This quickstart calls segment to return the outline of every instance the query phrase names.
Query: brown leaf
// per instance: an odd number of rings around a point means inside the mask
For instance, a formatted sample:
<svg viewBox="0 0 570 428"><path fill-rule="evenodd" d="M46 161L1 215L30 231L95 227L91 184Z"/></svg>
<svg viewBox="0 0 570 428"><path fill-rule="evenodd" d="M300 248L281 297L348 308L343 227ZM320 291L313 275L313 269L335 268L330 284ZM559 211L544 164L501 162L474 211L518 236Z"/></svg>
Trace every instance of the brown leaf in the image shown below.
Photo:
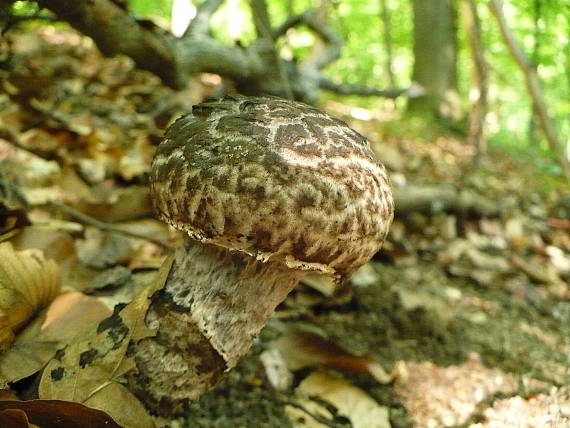
<svg viewBox="0 0 570 428"><path fill-rule="evenodd" d="M96 198L96 202L84 200L80 202L76 207L79 211L105 222L115 222L124 221L151 216L153 213L147 186L141 186L133 185L126 188L117 188L105 182L93 189Z"/></svg>
<svg viewBox="0 0 570 428"><path fill-rule="evenodd" d="M163 286L172 263L170 256L157 274L155 281L141 293L128 305L97 325L80 333L56 359L52 359L46 367L40 382L39 391L40 398L57 399L79 402L91 405L107 412L124 427L153 427L152 420L135 396L123 386L125 375L137 368L133 357L127 353L130 344L156 334L145 325L145 318L150 302L150 297L155 291ZM113 331L112 325L121 327Z"/></svg>
<svg viewBox="0 0 570 428"><path fill-rule="evenodd" d="M36 426L40 428L122 428L114 420L102 411L93 409L77 403L54 400L32 400L30 401L0 401L0 426L4 428L20 428Z"/></svg>
<svg viewBox="0 0 570 428"><path fill-rule="evenodd" d="M300 407L287 406L285 410L287 415L296 426L303 427L319 428L328 426L316 420L301 409L307 409L314 415L319 415L321 420L332 421L333 417L330 410L312 398L316 397L333 405L337 409L339 414L349 419L354 428L390 428L388 408L380 405L362 390L343 379L339 377L320 372L315 372L302 381L296 391L300 398L296 400Z"/></svg>
<svg viewBox="0 0 570 428"><path fill-rule="evenodd" d="M339 345L312 333L296 330L290 330L272 345L279 350L289 369L294 370L298 370L305 367L323 366L354 373L368 374L381 383L388 383L394 378L386 372L381 365L371 357L367 356L358 356L353 354Z"/></svg>
<svg viewBox="0 0 570 428"><path fill-rule="evenodd" d="M99 299L84 295L78 292L70 292L58 296L44 313L38 317L20 334L12 345L0 358L0 377L9 382L13 382L29 376L37 372L45 365L58 349L69 343L74 336L85 327L102 320L110 315L110 311Z"/></svg>
<svg viewBox="0 0 570 428"><path fill-rule="evenodd" d="M0 329L1 335L5 342L0 342L0 350L7 348L13 338L10 334L10 330L14 333L23 327L34 315L38 311L47 305L60 292L60 272L58 266L51 260L46 260L41 251L15 251L10 243L1 243L0 248L0 299Z"/></svg>
<svg viewBox="0 0 570 428"><path fill-rule="evenodd" d="M19 397L17 395L13 390L9 389L0 389L0 401L13 400L19 401Z"/></svg>
<svg viewBox="0 0 570 428"><path fill-rule="evenodd" d="M86 227L85 239L76 241L77 254L83 265L93 268L100 269L109 267L126 262L131 258L134 253L134 249L128 238L113 232L104 232L93 227Z"/></svg>
<svg viewBox="0 0 570 428"><path fill-rule="evenodd" d="M25 412L21 410L17 409L8 409L0 411L0 422L4 428L36 428L30 425L29 421Z"/></svg>

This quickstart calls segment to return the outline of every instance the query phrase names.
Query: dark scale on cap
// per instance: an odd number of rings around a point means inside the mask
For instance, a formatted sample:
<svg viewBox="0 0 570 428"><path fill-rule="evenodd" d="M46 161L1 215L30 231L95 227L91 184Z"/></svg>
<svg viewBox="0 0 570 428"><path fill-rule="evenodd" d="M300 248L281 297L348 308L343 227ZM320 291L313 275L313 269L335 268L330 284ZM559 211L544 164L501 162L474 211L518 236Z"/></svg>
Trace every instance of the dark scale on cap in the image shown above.
<svg viewBox="0 0 570 428"><path fill-rule="evenodd" d="M204 243L232 248L263 260L281 261L292 268L320 271L343 278L367 261L380 248L392 220L394 207L390 185L384 168L373 156L366 139L343 122L306 104L274 98L229 97L222 100L210 101L194 106L191 113L177 120L167 131L156 152L151 171L151 196L157 212L162 219Z"/></svg>

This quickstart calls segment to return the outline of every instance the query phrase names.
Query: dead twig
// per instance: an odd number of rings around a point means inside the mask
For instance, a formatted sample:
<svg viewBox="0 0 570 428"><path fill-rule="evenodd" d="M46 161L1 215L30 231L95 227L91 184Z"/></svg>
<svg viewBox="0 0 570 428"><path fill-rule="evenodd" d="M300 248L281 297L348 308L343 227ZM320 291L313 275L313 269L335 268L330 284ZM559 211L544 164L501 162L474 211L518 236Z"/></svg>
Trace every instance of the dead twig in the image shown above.
<svg viewBox="0 0 570 428"><path fill-rule="evenodd" d="M153 243L165 249L173 249L173 246L158 239L131 231L125 230L115 225L103 222L79 211L74 208L59 202L50 202L49 205L58 210L66 214L80 222L97 228L103 231L116 233L133 238L145 240Z"/></svg>

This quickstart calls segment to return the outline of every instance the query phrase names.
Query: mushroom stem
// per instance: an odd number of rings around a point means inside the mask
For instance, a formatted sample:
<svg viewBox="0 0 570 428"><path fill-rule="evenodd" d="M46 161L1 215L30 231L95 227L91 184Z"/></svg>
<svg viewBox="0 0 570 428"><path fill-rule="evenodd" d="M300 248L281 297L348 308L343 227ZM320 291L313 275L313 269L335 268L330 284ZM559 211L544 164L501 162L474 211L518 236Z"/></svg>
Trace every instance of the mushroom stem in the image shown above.
<svg viewBox="0 0 570 428"><path fill-rule="evenodd" d="M164 287L154 294L145 321L148 327L156 331L156 335L138 342L134 348L138 373L132 375L129 380L130 386L152 411L159 413L181 411L185 404L216 385L225 372L233 368L250 347L255 337L264 326L278 304L282 302L303 276L303 272L290 269L281 263L271 261L263 262L245 254L199 243L188 239L183 247L176 250L174 262Z"/></svg>

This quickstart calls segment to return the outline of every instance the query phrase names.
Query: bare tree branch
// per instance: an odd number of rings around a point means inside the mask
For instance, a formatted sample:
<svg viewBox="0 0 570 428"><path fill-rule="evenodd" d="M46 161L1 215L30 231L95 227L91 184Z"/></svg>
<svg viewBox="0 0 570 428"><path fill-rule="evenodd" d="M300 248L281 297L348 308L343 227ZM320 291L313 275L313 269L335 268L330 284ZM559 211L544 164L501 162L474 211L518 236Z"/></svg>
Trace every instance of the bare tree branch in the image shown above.
<svg viewBox="0 0 570 428"><path fill-rule="evenodd" d="M166 40L155 33L139 25L136 20L115 4L109 0L88 2L71 0L38 0L39 5L50 10L62 19L84 34L92 38L100 49L105 55L112 56L120 53L128 56L133 59L139 68L150 71L158 76L167 84L173 86L181 86L180 77L177 72L175 59L171 47Z"/></svg>
<svg viewBox="0 0 570 428"><path fill-rule="evenodd" d="M79 222L95 227L102 231L115 233L129 237L148 241L167 249L171 249L174 247L167 243L153 237L152 236L130 231L122 228L119 225L107 223L99 220L81 212L72 207L62 203L54 202L50 202L47 206L51 206L60 211L63 212Z"/></svg>
<svg viewBox="0 0 570 428"><path fill-rule="evenodd" d="M484 137L484 127L487 111L488 77L487 69L488 68L484 53L481 37L481 27L476 4L474 0L463 0L462 5L462 10L466 28L468 45L471 52L473 63L473 83L478 95L469 114L469 131L466 143L477 148L476 161L479 162L481 155L486 152L486 145Z"/></svg>
<svg viewBox="0 0 570 428"><path fill-rule="evenodd" d="M293 15L287 18L279 27L275 28L272 32L272 38L276 39L284 35L288 30L305 22L310 16L314 14L314 10L307 10L301 14Z"/></svg>
<svg viewBox="0 0 570 428"><path fill-rule="evenodd" d="M193 37L207 36L209 29L209 23L212 16L223 3L224 0L206 0L197 8L196 15L187 28L182 37L184 38Z"/></svg>
<svg viewBox="0 0 570 428"><path fill-rule="evenodd" d="M411 95L409 91L403 90L396 94L391 91L368 91L322 81L321 69L340 56L341 39L328 27L313 17L312 13L308 12L289 19L276 30L258 28L258 32L268 35L257 39L248 46L228 45L215 40L209 35L208 24L210 18L224 0L205 0L183 37L178 38L157 27L143 26L111 0L92 0L88 2L77 2L73 0L36 0L40 4L84 34L92 38L103 53L109 56L123 54L133 59L138 67L156 74L165 84L175 88L184 87L190 75L203 72L215 73L233 80L240 92L251 95L268 94L311 102L316 101L320 86L339 92L386 96ZM284 34L289 27L304 23L321 38L325 46L322 52L300 64L282 59L275 49L274 38ZM250 0L261 15L267 15L265 0ZM271 25L263 19L258 19L258 25Z"/></svg>
<svg viewBox="0 0 570 428"><path fill-rule="evenodd" d="M323 43L324 49L314 50L307 60L303 61L305 65L310 64L317 69L321 70L331 63L337 60L341 56L342 39L329 27L314 14L308 16L304 23L307 27L317 34Z"/></svg>
<svg viewBox="0 0 570 428"><path fill-rule="evenodd" d="M551 149L557 156L564 175L570 182L570 163L564 152L556 131L548 112L540 86L536 71L520 47L514 36L509 28L502 11L502 5L500 0L490 0L490 8L498 23L503 38L511 54L523 73L528 90L531 96L537 111L540 124L544 132Z"/></svg>
<svg viewBox="0 0 570 428"><path fill-rule="evenodd" d="M379 89L361 85L341 84L336 83L324 77L319 80L319 88L327 90L342 95L378 96L392 99L406 94L410 98L422 96L426 92L416 82L407 88L395 88Z"/></svg>
<svg viewBox="0 0 570 428"><path fill-rule="evenodd" d="M266 38L274 40L271 29L272 27L269 15L267 9L267 5L265 0L250 0L250 6L252 13L254 24L258 38Z"/></svg>
<svg viewBox="0 0 570 428"><path fill-rule="evenodd" d="M272 28L270 18L267 9L267 5L265 0L250 0L250 6L252 11L253 19L257 34L259 39L271 42L272 46L273 61L278 72L279 78L283 86L283 91L286 99L294 99L294 95L288 75L286 68L285 70L284 62L274 44L271 28Z"/></svg>
<svg viewBox="0 0 570 428"><path fill-rule="evenodd" d="M427 214L432 214L442 212L454 212L460 214L465 214L477 217L493 217L499 215L500 211L499 207L495 201L490 200L479 194L470 190L461 190L452 185L413 185L411 184L403 187L394 187L394 194L396 210L396 215L403 216L419 212Z"/></svg>
<svg viewBox="0 0 570 428"><path fill-rule="evenodd" d="M318 20L313 10L308 10L300 14L291 16L277 28L273 30L272 34L273 40L282 36L290 29L299 25L305 25L318 35L327 47L318 57L309 59L305 62L312 64L315 68L319 69L323 68L340 57L342 42L341 38L329 27Z"/></svg>

